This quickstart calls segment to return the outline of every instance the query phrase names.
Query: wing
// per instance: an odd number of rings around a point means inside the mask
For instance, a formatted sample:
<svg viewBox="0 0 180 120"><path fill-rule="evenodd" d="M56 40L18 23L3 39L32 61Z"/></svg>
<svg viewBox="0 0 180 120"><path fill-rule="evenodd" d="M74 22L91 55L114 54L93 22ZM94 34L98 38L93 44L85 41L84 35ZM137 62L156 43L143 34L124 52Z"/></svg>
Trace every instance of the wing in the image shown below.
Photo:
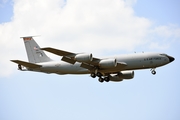
<svg viewBox="0 0 180 120"><path fill-rule="evenodd" d="M49 47L45 48L41 48L41 50L44 50L57 55L62 56L72 57L76 55L75 53L65 51L53 48Z"/></svg>
<svg viewBox="0 0 180 120"><path fill-rule="evenodd" d="M73 64L77 61L74 59L76 55L79 55L76 53L74 53L61 50L53 48L48 47L46 48L41 48L41 50L44 50L51 53L61 56L63 56L61 60L69 63ZM101 59L95 58L93 58L92 61L87 62L86 60L86 62L82 62L82 66L80 67L88 68L86 67L90 68L91 67L91 68L96 65L98 65L98 64L100 60ZM94 66L86 66L89 64L93 65Z"/></svg>
<svg viewBox="0 0 180 120"><path fill-rule="evenodd" d="M64 57L60 60L73 64L76 62L76 61L72 59L76 54L74 53L69 52L57 49L48 47L46 48L41 48L41 50L44 50L51 53L55 54L59 56L63 56Z"/></svg>
<svg viewBox="0 0 180 120"><path fill-rule="evenodd" d="M18 60L11 60L12 62L22 65L26 67L33 68L39 68L43 66L39 65L27 62Z"/></svg>
<svg viewBox="0 0 180 120"><path fill-rule="evenodd" d="M98 69L102 71L103 72L107 72L105 71L109 72L108 69L109 68L101 68L101 66L99 64L103 59L96 58L92 57L92 59L85 61L80 61L76 60L76 56L80 54L70 52L57 49L48 47L46 48L41 48L41 50L44 50L51 53L61 56L63 56L61 60L67 62L71 64L74 64L75 62L79 62L81 63L80 67L88 69L91 71ZM126 66L127 66L127 64L123 62L118 62L115 68L112 69L119 71L117 70L120 70Z"/></svg>

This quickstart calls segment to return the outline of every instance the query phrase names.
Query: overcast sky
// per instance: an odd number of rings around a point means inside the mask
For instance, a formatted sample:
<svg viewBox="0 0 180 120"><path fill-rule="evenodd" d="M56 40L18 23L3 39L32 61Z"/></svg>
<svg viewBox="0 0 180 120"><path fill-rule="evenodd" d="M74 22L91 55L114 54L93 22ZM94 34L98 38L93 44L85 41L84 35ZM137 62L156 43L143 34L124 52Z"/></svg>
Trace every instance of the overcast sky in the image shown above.
<svg viewBox="0 0 180 120"><path fill-rule="evenodd" d="M0 120L37 120L42 119L47 120L52 119L57 120L61 119L72 120L78 120L82 119L91 120L93 119L98 120L102 119L107 120L111 119L118 120L122 119L127 120L180 120L180 101L179 61L180 57L179 53L180 39L180 19L179 15L180 11L180 1L176 0L152 0L150 1L138 0L49 0L0 0L0 67ZM11 62L12 59L18 59L28 61L23 41L20 37L31 35L41 35L34 38L41 47L53 47L64 50L77 52L85 52L92 53L94 57L111 56L121 54L125 54L137 52L160 52L168 54L175 57L175 61L165 66L156 69L157 74L155 76L151 74L149 69L135 71L135 78L131 80L126 80L119 82L99 83L97 79L93 79L88 75L64 75L48 74L29 72L22 72L17 70L17 65ZM59 56L46 53L52 58L56 60L60 60Z"/></svg>

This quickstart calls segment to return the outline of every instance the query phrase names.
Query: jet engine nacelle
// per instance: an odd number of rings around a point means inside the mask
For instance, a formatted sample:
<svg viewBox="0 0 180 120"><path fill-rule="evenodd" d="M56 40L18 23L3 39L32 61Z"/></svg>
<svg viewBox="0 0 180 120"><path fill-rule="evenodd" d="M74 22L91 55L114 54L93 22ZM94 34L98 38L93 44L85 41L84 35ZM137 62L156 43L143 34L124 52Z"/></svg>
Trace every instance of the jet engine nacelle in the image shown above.
<svg viewBox="0 0 180 120"><path fill-rule="evenodd" d="M115 75L111 75L110 78L111 81L116 81L114 82L122 81L124 79L130 79L134 78L134 71L121 71L123 72L119 72L119 73Z"/></svg>
<svg viewBox="0 0 180 120"><path fill-rule="evenodd" d="M115 59L103 59L105 60L101 60L99 63L99 66L102 68L112 68L117 66L117 60Z"/></svg>
<svg viewBox="0 0 180 120"><path fill-rule="evenodd" d="M79 62L89 62L93 60L92 54L77 54L74 59Z"/></svg>

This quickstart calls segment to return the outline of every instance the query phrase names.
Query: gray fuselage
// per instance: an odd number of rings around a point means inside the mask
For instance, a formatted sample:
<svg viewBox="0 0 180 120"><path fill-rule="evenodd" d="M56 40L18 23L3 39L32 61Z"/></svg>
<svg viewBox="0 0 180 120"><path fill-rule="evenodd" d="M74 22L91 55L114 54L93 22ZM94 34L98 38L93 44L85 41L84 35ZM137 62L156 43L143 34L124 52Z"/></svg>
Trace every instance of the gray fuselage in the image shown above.
<svg viewBox="0 0 180 120"><path fill-rule="evenodd" d="M145 69L152 68L156 68L167 64L171 62L170 57L172 57L165 54L157 53L136 53L132 54L122 55L115 57L103 58L106 59L113 58L117 60L117 62L123 62L127 64L128 65L122 68L118 67L116 67L105 69L101 69L98 71L105 73L114 73L122 71L130 70ZM80 67L81 63L79 62L77 62L74 64L67 63L63 61L49 61L51 62L46 62L40 63L38 64L43 66L41 68L33 69L28 69L32 71L33 71L49 73L64 74L90 74L92 71L89 70L84 68Z"/></svg>

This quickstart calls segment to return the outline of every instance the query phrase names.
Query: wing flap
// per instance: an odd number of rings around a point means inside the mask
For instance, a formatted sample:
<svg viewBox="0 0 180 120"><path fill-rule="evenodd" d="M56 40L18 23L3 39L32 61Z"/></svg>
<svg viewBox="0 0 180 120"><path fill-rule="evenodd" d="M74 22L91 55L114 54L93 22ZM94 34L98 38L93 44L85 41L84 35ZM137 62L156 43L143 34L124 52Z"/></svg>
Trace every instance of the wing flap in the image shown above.
<svg viewBox="0 0 180 120"><path fill-rule="evenodd" d="M76 61L70 58L63 56L61 60L71 64L74 64Z"/></svg>
<svg viewBox="0 0 180 120"><path fill-rule="evenodd" d="M10 60L13 62L17 64L23 65L23 66L31 68L39 68L43 66L39 65L27 62L19 60Z"/></svg>
<svg viewBox="0 0 180 120"><path fill-rule="evenodd" d="M128 65L124 62L118 62L117 65L118 68L122 68Z"/></svg>
<svg viewBox="0 0 180 120"><path fill-rule="evenodd" d="M106 74L109 74L118 73L118 72L123 70L125 66L126 68L127 64L128 63L122 62L118 62L116 67L115 68L105 69L101 69L98 71Z"/></svg>
<svg viewBox="0 0 180 120"><path fill-rule="evenodd" d="M89 70L93 70L94 68L95 67L88 64L84 63L83 62L80 66L80 67L85 68Z"/></svg>

